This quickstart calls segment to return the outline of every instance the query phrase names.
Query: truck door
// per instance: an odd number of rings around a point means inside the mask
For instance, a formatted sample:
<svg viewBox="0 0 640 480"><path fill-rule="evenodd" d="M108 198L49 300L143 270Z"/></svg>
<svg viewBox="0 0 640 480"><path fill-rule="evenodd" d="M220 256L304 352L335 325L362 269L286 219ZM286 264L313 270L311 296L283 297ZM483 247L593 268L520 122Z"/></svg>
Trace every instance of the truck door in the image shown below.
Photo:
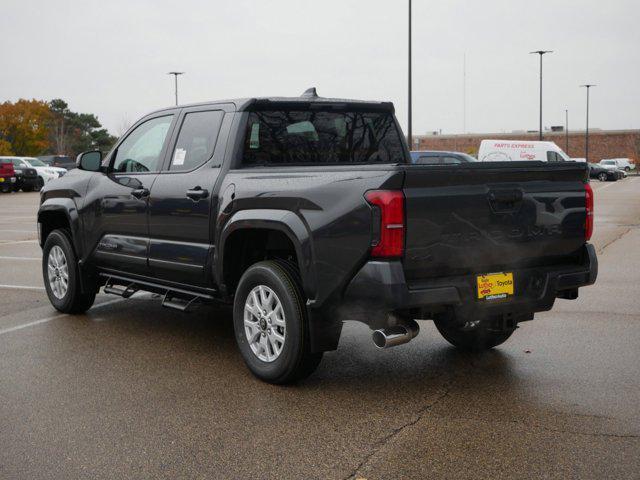
<svg viewBox="0 0 640 480"><path fill-rule="evenodd" d="M153 117L145 119L135 126L117 146L109 158L105 159L109 164L108 172L93 179L89 185L83 215L86 246L93 254L96 264L107 269L142 275L149 274L147 259L149 239L148 224L148 204L151 187L162 165L175 116L172 112L164 112Z"/></svg>
<svg viewBox="0 0 640 480"><path fill-rule="evenodd" d="M218 200L216 188L225 151L226 139L232 118L221 106L210 105L205 107L191 107L183 110L178 121L164 167L151 189L149 217L150 240L149 265L155 277L177 283L206 287L211 278L213 253L213 237Z"/></svg>

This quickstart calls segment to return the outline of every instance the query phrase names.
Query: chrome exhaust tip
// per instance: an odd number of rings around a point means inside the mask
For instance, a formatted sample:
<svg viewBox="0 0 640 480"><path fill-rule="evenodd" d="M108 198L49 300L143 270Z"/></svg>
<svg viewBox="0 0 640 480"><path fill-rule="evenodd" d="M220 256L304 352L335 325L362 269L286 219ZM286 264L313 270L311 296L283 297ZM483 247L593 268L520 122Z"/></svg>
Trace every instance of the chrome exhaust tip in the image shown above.
<svg viewBox="0 0 640 480"><path fill-rule="evenodd" d="M372 333L372 339L377 348L384 349L407 343L418 335L419 331L419 325L413 319L405 324L399 325L377 330Z"/></svg>

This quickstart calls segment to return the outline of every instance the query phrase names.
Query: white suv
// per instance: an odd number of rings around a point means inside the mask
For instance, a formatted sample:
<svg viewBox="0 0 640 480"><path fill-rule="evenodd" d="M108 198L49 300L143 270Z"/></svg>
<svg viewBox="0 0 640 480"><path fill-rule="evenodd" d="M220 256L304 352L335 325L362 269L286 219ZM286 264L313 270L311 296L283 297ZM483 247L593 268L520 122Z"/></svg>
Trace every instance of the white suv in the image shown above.
<svg viewBox="0 0 640 480"><path fill-rule="evenodd" d="M15 167L30 168L34 168L39 176L42 180L42 186L52 180L60 177L67 173L66 169L58 167L50 167L39 159L32 157L2 157L12 161Z"/></svg>
<svg viewBox="0 0 640 480"><path fill-rule="evenodd" d="M598 163L606 168L611 168L608 166L615 165L619 169L623 170L628 173L629 171L635 169L635 164L630 162L629 158L616 158L614 159L603 159Z"/></svg>

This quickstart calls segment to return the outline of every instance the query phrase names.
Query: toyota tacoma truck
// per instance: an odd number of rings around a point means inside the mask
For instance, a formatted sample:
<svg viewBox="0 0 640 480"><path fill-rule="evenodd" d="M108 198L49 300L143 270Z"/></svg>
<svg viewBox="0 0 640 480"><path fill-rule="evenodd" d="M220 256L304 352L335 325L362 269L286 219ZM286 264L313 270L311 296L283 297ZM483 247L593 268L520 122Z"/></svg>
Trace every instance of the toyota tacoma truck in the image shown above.
<svg viewBox="0 0 640 480"><path fill-rule="evenodd" d="M355 320L369 325L376 346L385 348L406 343L419 333L417 320L432 320L445 339L456 347L475 351L494 347L508 340L521 322L532 320L535 313L551 309L556 299L577 299L579 287L594 283L598 271L595 250L589 242L593 227L593 197L585 164L570 162L473 162L456 165L413 165L391 103L322 98L312 88L299 97L227 100L165 109L149 114L134 124L107 155L94 150L78 155L78 168L43 188L38 216L39 241L42 247L44 285L52 305L61 312L81 313L90 308L99 289L126 298L139 291L160 293L163 306L186 312L207 301L232 304L235 337L244 361L255 376L272 383L290 383L313 373L325 351L337 349L344 320Z"/></svg>

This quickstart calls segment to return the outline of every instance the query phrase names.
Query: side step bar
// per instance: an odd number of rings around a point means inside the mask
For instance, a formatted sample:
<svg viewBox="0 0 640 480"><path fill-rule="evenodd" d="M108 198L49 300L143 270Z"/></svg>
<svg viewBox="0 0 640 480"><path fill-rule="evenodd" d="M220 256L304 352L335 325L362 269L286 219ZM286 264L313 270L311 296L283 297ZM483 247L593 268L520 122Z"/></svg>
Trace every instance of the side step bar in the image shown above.
<svg viewBox="0 0 640 480"><path fill-rule="evenodd" d="M138 291L146 291L163 295L162 304L163 307L175 309L183 312L187 312L191 311L202 303L202 301L215 300L213 296L205 293L195 292L183 289L170 287L146 281L132 279L116 275L104 273L99 274L106 279L103 291L108 294L112 294L120 296L124 298L128 298Z"/></svg>

